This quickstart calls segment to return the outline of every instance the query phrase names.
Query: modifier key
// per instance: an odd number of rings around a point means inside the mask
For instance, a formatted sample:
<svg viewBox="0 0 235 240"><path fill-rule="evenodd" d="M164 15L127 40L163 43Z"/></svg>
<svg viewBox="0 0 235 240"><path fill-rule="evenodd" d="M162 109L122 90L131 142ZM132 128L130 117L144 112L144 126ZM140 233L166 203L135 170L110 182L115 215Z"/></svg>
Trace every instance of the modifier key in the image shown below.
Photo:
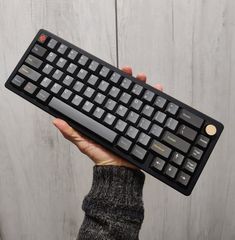
<svg viewBox="0 0 235 240"><path fill-rule="evenodd" d="M203 123L203 119L188 111L184 109L182 109L179 114L178 118L197 128L200 128L201 127Z"/></svg>

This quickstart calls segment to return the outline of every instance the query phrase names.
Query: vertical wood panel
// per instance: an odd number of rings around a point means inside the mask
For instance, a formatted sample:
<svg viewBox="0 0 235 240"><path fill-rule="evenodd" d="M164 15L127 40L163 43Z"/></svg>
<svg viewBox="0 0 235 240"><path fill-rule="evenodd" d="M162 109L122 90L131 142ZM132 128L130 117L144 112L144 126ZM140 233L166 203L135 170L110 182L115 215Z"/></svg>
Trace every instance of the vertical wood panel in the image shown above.
<svg viewBox="0 0 235 240"><path fill-rule="evenodd" d="M59 239L75 239L83 217L81 206L83 198L90 188L93 164L73 146L64 140L51 123L52 118L45 113L5 89L3 85L13 68L36 33L41 28L47 29L112 63L116 65L115 8L114 1L107 0L97 1L58 0L48 1L24 1L16 0L12 1L2 0L0 4L0 23L1 27L0 42L0 77L1 81L0 92L0 120L1 124L0 131L0 230L3 240L11 240L20 239L24 240Z"/></svg>
<svg viewBox="0 0 235 240"><path fill-rule="evenodd" d="M234 74L234 53L234 30L235 12L234 1L204 0L195 1L173 0L155 0L149 1L137 0L118 0L118 33L119 61L120 65L128 64L133 66L135 72L144 71L148 74L149 83L153 85L157 82L163 83L166 92L204 112L222 121L225 125L225 130L202 175L191 197L184 197L161 183L148 176L146 181L144 193L145 210L145 220L141 233L141 239L172 239L176 240L189 239L234 239L234 232L235 218L233 213L235 208L234 197L234 176L233 171L235 166L232 151L234 142L232 137L235 133L233 125L234 119L234 85L232 81Z"/></svg>

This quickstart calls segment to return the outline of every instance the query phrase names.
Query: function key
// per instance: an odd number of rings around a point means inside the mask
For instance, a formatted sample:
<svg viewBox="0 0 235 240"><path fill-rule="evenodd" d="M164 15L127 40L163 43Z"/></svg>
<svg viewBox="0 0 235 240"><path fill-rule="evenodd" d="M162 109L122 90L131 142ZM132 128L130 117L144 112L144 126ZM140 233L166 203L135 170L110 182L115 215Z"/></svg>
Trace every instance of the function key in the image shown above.
<svg viewBox="0 0 235 240"><path fill-rule="evenodd" d="M185 157L181 154L177 152L175 152L172 154L171 161L172 162L176 164L176 165L181 166L183 162L184 158Z"/></svg>
<svg viewBox="0 0 235 240"><path fill-rule="evenodd" d="M81 55L81 56L78 62L80 65L85 66L88 60L88 57L84 55Z"/></svg>
<svg viewBox="0 0 235 240"><path fill-rule="evenodd" d="M30 94L33 94L37 88L38 87L30 82L28 82L24 88L25 91Z"/></svg>
<svg viewBox="0 0 235 240"><path fill-rule="evenodd" d="M166 110L166 112L171 113L169 114L175 115L179 108L180 107L175 104L171 102L169 103L168 104Z"/></svg>
<svg viewBox="0 0 235 240"><path fill-rule="evenodd" d="M132 155L138 159L139 160L143 161L147 152L146 151L146 150L141 147L137 145L135 145L132 150L131 152L131 156Z"/></svg>
<svg viewBox="0 0 235 240"><path fill-rule="evenodd" d="M97 69L99 65L99 63L93 60L92 61L89 66L89 68L90 70L95 72Z"/></svg>
<svg viewBox="0 0 235 240"><path fill-rule="evenodd" d="M47 57L46 60L50 62L53 62L57 56L55 53L51 52L50 52Z"/></svg>
<svg viewBox="0 0 235 240"><path fill-rule="evenodd" d="M196 144L203 148L206 148L207 147L209 142L209 138L208 138L203 135L199 135L197 139Z"/></svg>
<svg viewBox="0 0 235 240"><path fill-rule="evenodd" d="M25 62L34 67L38 69L41 65L43 62L39 59L30 54L25 61Z"/></svg>
<svg viewBox="0 0 235 240"><path fill-rule="evenodd" d="M110 69L106 68L108 67L103 66L100 71L99 74L101 76L105 78L106 78L108 74L110 71Z"/></svg>
<svg viewBox="0 0 235 240"><path fill-rule="evenodd" d="M57 43L58 42L54 39L51 39L47 45L49 48L54 49Z"/></svg>
<svg viewBox="0 0 235 240"><path fill-rule="evenodd" d="M184 109L182 109L179 114L178 117L180 119L197 128L201 128L202 125L204 120L196 115Z"/></svg>
<svg viewBox="0 0 235 240"><path fill-rule="evenodd" d="M68 47L66 45L62 44L61 44L57 50L57 52L62 53L60 54L64 54Z"/></svg>
<svg viewBox="0 0 235 240"><path fill-rule="evenodd" d="M137 84L135 84L132 89L131 92L132 93L135 95L139 96L141 93L143 89L143 87L141 85Z"/></svg>
<svg viewBox="0 0 235 240"><path fill-rule="evenodd" d="M165 105L166 103L166 99L160 96L158 96L155 101L154 105L157 106L157 107L162 109Z"/></svg>
<svg viewBox="0 0 235 240"><path fill-rule="evenodd" d="M46 49L43 47L37 44L36 43L32 50L33 53L41 57L46 53Z"/></svg>
<svg viewBox="0 0 235 240"><path fill-rule="evenodd" d="M153 94L155 93L149 90L146 90L142 98L147 101L150 102L152 101L155 94Z"/></svg>
<svg viewBox="0 0 235 240"><path fill-rule="evenodd" d="M110 82L111 81L114 83L118 83L119 79L120 81L121 75L117 73L113 73L110 78Z"/></svg>
<svg viewBox="0 0 235 240"><path fill-rule="evenodd" d="M69 53L68 56L69 59L74 60L78 54L78 52L72 49Z"/></svg>
<svg viewBox="0 0 235 240"><path fill-rule="evenodd" d="M164 172L165 174L166 175L171 178L175 178L176 174L178 170L178 169L170 164L167 164L167 165Z"/></svg>
<svg viewBox="0 0 235 240"><path fill-rule="evenodd" d="M194 130L184 125L181 125L178 129L177 133L182 136L192 141L194 140L197 134L198 133Z"/></svg>
<svg viewBox="0 0 235 240"><path fill-rule="evenodd" d="M18 87L21 87L25 80L25 79L18 75L16 75L11 82Z"/></svg>
<svg viewBox="0 0 235 240"><path fill-rule="evenodd" d="M190 176L182 171L180 171L177 176L176 181L181 184L185 186L187 186L190 179Z"/></svg>
<svg viewBox="0 0 235 240"><path fill-rule="evenodd" d="M196 147L193 147L190 152L190 156L197 160L200 160L202 156L203 152L202 150Z"/></svg>
<svg viewBox="0 0 235 240"><path fill-rule="evenodd" d="M193 161L190 159L186 159L186 160L183 165L183 169L191 173L194 173L195 169L196 169L197 163Z"/></svg>
<svg viewBox="0 0 235 240"><path fill-rule="evenodd" d="M176 128L178 124L178 121L170 117L171 118L168 118L165 124L165 127L170 129L174 131Z"/></svg>
<svg viewBox="0 0 235 240"><path fill-rule="evenodd" d="M130 80L126 78L125 77L122 81L121 86L122 87L127 90L127 88L128 90L131 84L131 80Z"/></svg>
<svg viewBox="0 0 235 240"><path fill-rule="evenodd" d="M151 165L151 168L156 169L154 170L162 171L163 168L166 162L162 159L158 157L156 157L153 161Z"/></svg>

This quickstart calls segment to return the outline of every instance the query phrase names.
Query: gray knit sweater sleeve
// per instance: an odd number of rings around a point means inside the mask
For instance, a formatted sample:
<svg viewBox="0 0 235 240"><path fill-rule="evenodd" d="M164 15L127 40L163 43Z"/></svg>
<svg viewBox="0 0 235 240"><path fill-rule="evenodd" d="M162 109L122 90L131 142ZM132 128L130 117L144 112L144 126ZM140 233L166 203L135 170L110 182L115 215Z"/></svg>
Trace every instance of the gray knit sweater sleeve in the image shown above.
<svg viewBox="0 0 235 240"><path fill-rule="evenodd" d="M142 193L145 176L141 171L123 167L109 166L95 166L93 170L93 183L90 191L83 201L83 205L82 207L85 213L85 217L84 219L78 235L78 240L122 240L135 240L139 239L138 236L144 216L144 211L142 197Z"/></svg>

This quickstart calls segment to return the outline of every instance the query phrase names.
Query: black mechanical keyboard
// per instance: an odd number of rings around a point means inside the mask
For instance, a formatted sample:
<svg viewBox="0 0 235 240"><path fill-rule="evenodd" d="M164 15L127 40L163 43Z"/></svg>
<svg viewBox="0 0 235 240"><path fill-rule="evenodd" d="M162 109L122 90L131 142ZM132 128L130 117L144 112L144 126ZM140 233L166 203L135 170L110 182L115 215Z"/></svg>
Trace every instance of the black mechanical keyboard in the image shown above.
<svg viewBox="0 0 235 240"><path fill-rule="evenodd" d="M139 80L127 74L87 52L71 44L46 30L40 30L28 48L13 72L10 76L5 85L9 89L45 111L56 117L66 120L70 125L82 133L148 173L182 193L186 195L190 195L223 129L223 125L219 122L185 104Z"/></svg>

